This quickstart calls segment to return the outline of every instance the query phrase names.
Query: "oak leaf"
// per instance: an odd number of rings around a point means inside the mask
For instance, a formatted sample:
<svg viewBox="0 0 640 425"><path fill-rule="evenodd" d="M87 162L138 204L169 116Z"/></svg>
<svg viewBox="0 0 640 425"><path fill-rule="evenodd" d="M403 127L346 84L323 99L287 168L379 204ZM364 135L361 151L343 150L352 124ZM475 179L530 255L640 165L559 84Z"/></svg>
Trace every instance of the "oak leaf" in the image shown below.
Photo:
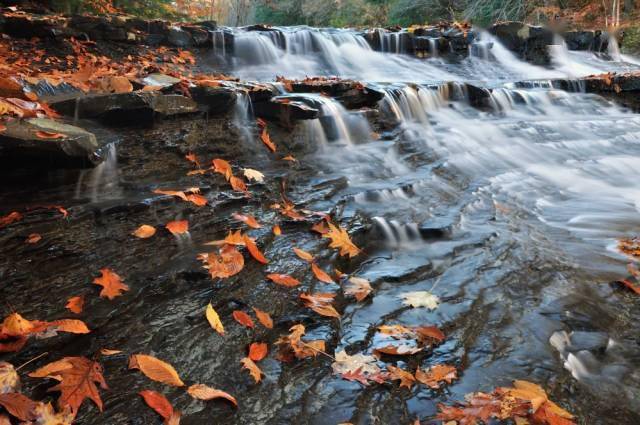
<svg viewBox="0 0 640 425"><path fill-rule="evenodd" d="M221 335L224 335L224 328L219 316L210 303L209 303L206 309L206 317L211 327Z"/></svg>
<svg viewBox="0 0 640 425"><path fill-rule="evenodd" d="M207 386L203 384L194 384L188 388L187 392L194 398L199 400L203 400L207 401L220 398L230 401L237 408L237 400L232 396L226 392L216 389Z"/></svg>
<svg viewBox="0 0 640 425"><path fill-rule="evenodd" d="M416 381L415 377L410 373L398 367L393 366L388 364L387 369L389 373L389 379L394 380L400 380L400 387L406 387L410 390Z"/></svg>
<svg viewBox="0 0 640 425"><path fill-rule="evenodd" d="M338 248L341 256L347 256L351 258L356 256L360 253L360 249L352 242L347 231L341 228L337 227L331 223L328 223L329 231L321 236L324 238L327 238L331 240L329 247L334 248Z"/></svg>
<svg viewBox="0 0 640 425"><path fill-rule="evenodd" d="M104 268L100 270L102 276L100 277L94 278L93 283L103 287L100 293L100 296L112 300L117 297L122 295L122 292L128 291L129 287L123 283L119 275L108 268Z"/></svg>
<svg viewBox="0 0 640 425"><path fill-rule="evenodd" d="M65 307L72 312L76 314L78 314L82 313L85 301L83 296L75 296L70 298L69 298Z"/></svg>
<svg viewBox="0 0 640 425"><path fill-rule="evenodd" d="M184 384L175 369L170 364L149 355L139 354L135 354L130 357L129 364L129 369L138 369L149 378L155 381L161 382L171 386L182 387Z"/></svg>

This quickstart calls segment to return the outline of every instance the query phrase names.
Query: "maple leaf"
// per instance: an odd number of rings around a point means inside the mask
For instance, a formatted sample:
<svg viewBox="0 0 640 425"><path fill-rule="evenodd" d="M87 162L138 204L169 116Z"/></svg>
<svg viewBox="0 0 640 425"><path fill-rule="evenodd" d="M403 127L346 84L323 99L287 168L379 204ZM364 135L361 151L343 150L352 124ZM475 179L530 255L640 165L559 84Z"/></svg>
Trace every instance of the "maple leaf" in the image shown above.
<svg viewBox="0 0 640 425"><path fill-rule="evenodd" d="M351 240L348 233L344 229L337 227L331 223L328 223L329 231L321 236L324 238L327 238L331 240L329 247L334 248L340 249L340 256L347 256L351 258L357 256L360 252L360 250Z"/></svg>
<svg viewBox="0 0 640 425"><path fill-rule="evenodd" d="M239 323L246 327L250 328L254 328L255 325L254 325L253 321L249 315L243 311L235 310L232 314L233 318Z"/></svg>
<svg viewBox="0 0 640 425"><path fill-rule="evenodd" d="M372 288L368 280L362 278L354 277L349 277L348 284L344 286L344 294L347 295L354 296L358 302L363 300L372 292Z"/></svg>
<svg viewBox="0 0 640 425"><path fill-rule="evenodd" d="M265 358L268 352L268 347L266 343L255 343L255 342L250 345L249 349L249 353L248 357L255 362L259 361Z"/></svg>
<svg viewBox="0 0 640 425"><path fill-rule="evenodd" d="M405 292L398 297L403 299L403 304L408 305L415 308L424 307L433 310L437 308L440 301L438 297L434 295L427 291L416 291L412 292Z"/></svg>
<svg viewBox="0 0 640 425"><path fill-rule="evenodd" d="M139 238L145 239L148 238L152 237L156 232L156 228L152 226L144 224L143 224L135 230L132 234L133 235Z"/></svg>
<svg viewBox="0 0 640 425"><path fill-rule="evenodd" d="M237 408L237 400L227 392L209 387L203 384L194 384L187 389L188 394L194 398L200 400L204 400L206 401L221 398L230 401Z"/></svg>
<svg viewBox="0 0 640 425"><path fill-rule="evenodd" d="M204 267L209 270L212 279L219 278L227 278L238 274L244 267L244 258L234 245L224 245L217 254L213 252L206 254L202 254L198 257L205 262Z"/></svg>
<svg viewBox="0 0 640 425"><path fill-rule="evenodd" d="M325 272L318 266L314 263L311 263L311 268L313 273L316 277L316 278L322 282L332 284L330 283L335 283L335 282L332 277Z"/></svg>
<svg viewBox="0 0 640 425"><path fill-rule="evenodd" d="M255 311L256 316L262 325L269 329L273 329L273 323L272 319L268 313L261 310L257 308L253 307L254 313Z"/></svg>
<svg viewBox="0 0 640 425"><path fill-rule="evenodd" d="M94 278L93 283L103 287L100 293L100 296L112 300L117 297L122 295L122 292L128 291L129 287L123 283L119 275L108 268L104 268L100 270L102 277Z"/></svg>
<svg viewBox="0 0 640 425"><path fill-rule="evenodd" d="M165 396L155 391L149 390L144 390L139 392L139 395L144 399L145 403L163 418L163 419L168 420L174 413L174 409L170 402L166 398Z"/></svg>
<svg viewBox="0 0 640 425"><path fill-rule="evenodd" d="M393 366L388 364L387 369L389 372L389 379L394 380L400 380L400 387L407 387L409 390L413 386L416 380L414 376L410 373L398 367Z"/></svg>
<svg viewBox="0 0 640 425"><path fill-rule="evenodd" d="M72 312L76 314L80 314L83 310L84 304L84 297L82 296L76 296L68 299L67 303L65 307Z"/></svg>
<svg viewBox="0 0 640 425"><path fill-rule="evenodd" d="M94 402L100 411L104 410L97 385L98 383L102 389L109 389L102 374L102 367L99 363L83 357L66 357L58 361L46 365L29 376L52 378L61 382L47 391L52 392L58 390L61 394L58 400L58 404L61 410L69 406L73 415L77 415L78 409L87 397Z"/></svg>
<svg viewBox="0 0 640 425"><path fill-rule="evenodd" d="M335 298L335 294L327 293L321 293L311 294L303 293L299 296L302 300L306 307L310 308L314 311L321 315L331 317L340 318L340 315L335 309L332 305L333 299Z"/></svg>
<svg viewBox="0 0 640 425"><path fill-rule="evenodd" d="M288 275L284 274L272 274L265 276L270 280L277 284L288 287L294 287L300 285L300 281Z"/></svg>
<svg viewBox="0 0 640 425"><path fill-rule="evenodd" d="M239 213L235 213L231 216L236 220L243 222L252 228L257 229L262 227L258 221L256 220L254 216L250 215L244 215Z"/></svg>
<svg viewBox="0 0 640 425"><path fill-rule="evenodd" d="M224 335L224 328L219 316L210 303L209 303L206 309L206 317L209 323L213 329L217 331L220 335Z"/></svg>
<svg viewBox="0 0 640 425"><path fill-rule="evenodd" d="M178 387L185 386L175 369L169 364L150 355L139 354L135 354L130 356L129 365L129 369L138 369L150 379L170 385Z"/></svg>
<svg viewBox="0 0 640 425"><path fill-rule="evenodd" d="M21 386L20 379L13 365L7 362L0 362L0 394L19 392Z"/></svg>
<svg viewBox="0 0 640 425"><path fill-rule="evenodd" d="M248 357L246 357L241 360L242 365L243 363L243 368L248 370L250 374L253 378L255 382L255 383L259 383L261 381L263 373L260 369L254 362L253 360Z"/></svg>
<svg viewBox="0 0 640 425"><path fill-rule="evenodd" d="M450 385L454 379L457 379L457 371L455 367L450 365L438 364L425 371L419 370L421 369L416 370L415 377L417 381L426 385L434 389L440 388L440 382L444 381Z"/></svg>

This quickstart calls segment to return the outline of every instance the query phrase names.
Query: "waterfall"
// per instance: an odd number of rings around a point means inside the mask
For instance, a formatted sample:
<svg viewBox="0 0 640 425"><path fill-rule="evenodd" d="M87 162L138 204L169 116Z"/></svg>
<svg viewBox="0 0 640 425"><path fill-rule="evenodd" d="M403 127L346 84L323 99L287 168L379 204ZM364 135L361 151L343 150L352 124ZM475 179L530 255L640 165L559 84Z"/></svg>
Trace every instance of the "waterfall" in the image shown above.
<svg viewBox="0 0 640 425"><path fill-rule="evenodd" d="M103 161L94 168L89 170L82 170L76 184L75 199L89 197L93 203L105 199L112 199L121 196L121 189L119 185L119 175L117 159L117 149L115 143L111 143L101 149L100 156L104 157Z"/></svg>

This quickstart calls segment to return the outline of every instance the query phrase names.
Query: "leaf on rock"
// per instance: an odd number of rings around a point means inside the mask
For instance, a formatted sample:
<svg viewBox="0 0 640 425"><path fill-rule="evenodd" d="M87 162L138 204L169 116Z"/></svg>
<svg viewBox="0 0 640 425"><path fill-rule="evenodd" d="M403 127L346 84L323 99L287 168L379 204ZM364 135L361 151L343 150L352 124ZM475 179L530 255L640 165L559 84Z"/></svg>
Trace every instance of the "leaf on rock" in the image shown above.
<svg viewBox="0 0 640 425"><path fill-rule="evenodd" d="M0 394L0 405L11 415L23 421L28 421L33 419L33 411L37 404L32 400L20 393L6 393L4 394Z"/></svg>
<svg viewBox="0 0 640 425"><path fill-rule="evenodd" d="M347 295L354 296L359 303L366 298L372 291L372 288L369 281L365 279L357 277L350 277L347 284L344 288L344 294Z"/></svg>
<svg viewBox="0 0 640 425"><path fill-rule="evenodd" d="M0 229L5 227L15 222L19 221L23 219L23 215L16 211L14 211L4 216L0 217Z"/></svg>
<svg viewBox="0 0 640 425"><path fill-rule="evenodd" d="M243 192L248 195L248 189L246 185L242 179L238 177L232 176L231 176L229 180L229 182L233 190L241 192Z"/></svg>
<svg viewBox="0 0 640 425"><path fill-rule="evenodd" d="M272 231L275 236L280 236L282 233L281 229L279 225L275 225L274 227L273 225Z"/></svg>
<svg viewBox="0 0 640 425"><path fill-rule="evenodd" d="M248 357L255 362L257 362L265 358L268 352L268 345L265 343L257 343L255 342L250 345L249 349L249 353Z"/></svg>
<svg viewBox="0 0 640 425"><path fill-rule="evenodd" d="M436 309L438 306L440 301L438 297L434 295L427 291L416 291L412 292L405 292L398 297L403 299L403 304L408 305L415 308L422 307L432 310Z"/></svg>
<svg viewBox="0 0 640 425"><path fill-rule="evenodd" d="M242 311L238 310L234 310L232 314L233 318L239 323L244 326L250 328L254 328L255 326L253 321L250 316L246 313Z"/></svg>
<svg viewBox="0 0 640 425"><path fill-rule="evenodd" d="M144 399L145 403L157 413L165 420L169 419L174 413L174 409L170 402L166 398L165 396L155 391L149 390L144 390L139 392L139 395Z"/></svg>
<svg viewBox="0 0 640 425"><path fill-rule="evenodd" d="M85 301L83 296L76 296L68 299L67 303L65 307L72 312L76 314L78 314L82 313Z"/></svg>
<svg viewBox="0 0 640 425"><path fill-rule="evenodd" d="M212 279L219 278L227 278L240 273L244 267L244 258L235 246L229 245L224 245L217 254L213 252L206 254L201 254L200 257L205 263L204 267L209 270Z"/></svg>
<svg viewBox="0 0 640 425"><path fill-rule="evenodd" d="M303 293L299 295L306 307L310 308L317 313L321 315L331 317L340 318L340 314L336 311L332 304L336 294L326 293L321 293L311 294Z"/></svg>
<svg viewBox="0 0 640 425"><path fill-rule="evenodd" d="M325 341L321 340L305 341L301 339L304 335L306 331L304 325L298 324L290 328L290 334L285 336L280 337L276 343L280 348L279 358L284 361L289 361L294 358L303 359L309 357L314 357L325 351Z"/></svg>
<svg viewBox="0 0 640 425"><path fill-rule="evenodd" d="M51 403L37 403L33 410L34 423L40 425L72 425L74 419L75 419L74 415L69 408L64 409L60 412L56 412L51 404Z"/></svg>
<svg viewBox="0 0 640 425"><path fill-rule="evenodd" d="M249 252L254 259L259 262L263 264L268 264L269 261L265 258L261 251L258 248L253 239L246 235L244 235L245 244Z"/></svg>
<svg viewBox="0 0 640 425"><path fill-rule="evenodd" d="M439 389L442 384L439 383L443 381L450 385L457 377L457 371L454 366L442 364L438 364L425 371L419 370L421 369L416 370L415 377L417 381L433 389Z"/></svg>
<svg viewBox="0 0 640 425"><path fill-rule="evenodd" d="M130 357L129 364L129 369L138 369L149 378L155 381L164 383L171 386L182 387L184 385L177 372L171 365L150 355L139 354L135 354Z"/></svg>
<svg viewBox="0 0 640 425"><path fill-rule="evenodd" d="M222 159L217 158L212 160L213 167L215 172L220 174L224 176L226 180L229 180L233 175L232 169L230 163Z"/></svg>
<svg viewBox="0 0 640 425"><path fill-rule="evenodd" d="M104 356L109 356L116 355L122 353L122 350L118 350L103 348L100 350L100 354Z"/></svg>
<svg viewBox="0 0 640 425"><path fill-rule="evenodd" d="M253 309L258 319L263 326L269 329L273 329L273 322L271 316L266 312L254 307Z"/></svg>
<svg viewBox="0 0 640 425"><path fill-rule="evenodd" d="M176 221L172 221L168 223L165 225L166 229L170 231L173 235L179 235L188 232L189 228L189 224L187 220L180 220Z"/></svg>
<svg viewBox="0 0 640 425"><path fill-rule="evenodd" d="M294 287L300 285L300 281L288 275L284 274L269 274L265 277L277 284L288 287Z"/></svg>
<svg viewBox="0 0 640 425"><path fill-rule="evenodd" d="M45 131L40 130L42 131L37 131L35 134L37 138L52 140L63 139L67 137L67 135L61 133Z"/></svg>
<svg viewBox="0 0 640 425"><path fill-rule="evenodd" d="M311 268L313 273L316 277L316 278L322 282L327 283L335 283L335 282L331 276L324 271L318 266L314 263L311 263Z"/></svg>
<svg viewBox="0 0 640 425"><path fill-rule="evenodd" d="M94 278L93 283L103 287L100 293L100 296L112 300L117 297L122 295L122 292L129 291L129 287L123 283L119 275L108 268L104 268L100 270L102 276L100 277Z"/></svg>
<svg viewBox="0 0 640 425"><path fill-rule="evenodd" d="M220 398L227 400L237 407L237 400L232 396L226 392L216 389L207 386L203 384L194 384L188 388L187 392L195 399L208 401Z"/></svg>
<svg viewBox="0 0 640 425"><path fill-rule="evenodd" d="M246 168L244 169L243 170L243 174L248 180L252 180L261 183L265 182L264 181L264 174L258 171L253 169Z"/></svg>
<svg viewBox="0 0 640 425"><path fill-rule="evenodd" d="M314 259L313 255L303 250L296 247L294 247L293 250L296 255L301 259L308 262L312 262L315 260Z"/></svg>
<svg viewBox="0 0 640 425"><path fill-rule="evenodd" d="M262 130L260 136L260 138L263 143L271 152L275 152L276 150L276 145L271 141L270 136L266 127L266 125Z"/></svg>
<svg viewBox="0 0 640 425"><path fill-rule="evenodd" d="M212 245L216 246L227 245L246 246L246 242L244 236L240 229L235 232L229 231L227 235L224 239L208 242L204 245Z"/></svg>
<svg viewBox="0 0 640 425"><path fill-rule="evenodd" d="M210 303L209 303L206 309L206 317L209 323L213 329L221 335L224 335L224 328L219 316Z"/></svg>
<svg viewBox="0 0 640 425"><path fill-rule="evenodd" d="M242 365L243 363L243 368L248 370L250 374L253 378L255 382L255 383L259 383L261 381L262 377L261 377L263 373L262 372L258 366L248 357L246 357L241 360Z"/></svg>
<svg viewBox="0 0 640 425"><path fill-rule="evenodd" d="M20 378L12 364L5 362L0 362L0 394L12 393L19 392L21 387Z"/></svg>
<svg viewBox="0 0 640 425"><path fill-rule="evenodd" d="M132 234L136 237L144 239L152 237L156 232L156 227L144 224L143 224L135 230Z"/></svg>
<svg viewBox="0 0 640 425"><path fill-rule="evenodd" d="M234 213L232 216L234 219L242 222L246 224L250 227L254 229L257 229L262 227L258 221L256 220L254 216L250 215L245 215L238 213Z"/></svg>
<svg viewBox="0 0 640 425"><path fill-rule="evenodd" d="M29 244L35 244L39 242L42 238L43 237L39 234L37 233L33 233L29 235L25 242Z"/></svg>
<svg viewBox="0 0 640 425"><path fill-rule="evenodd" d="M341 228L337 227L331 223L328 223L329 231L321 236L324 238L327 238L331 240L329 247L339 249L340 255L343 256L347 256L351 258L356 256L360 253L360 249L352 242L347 231Z"/></svg>

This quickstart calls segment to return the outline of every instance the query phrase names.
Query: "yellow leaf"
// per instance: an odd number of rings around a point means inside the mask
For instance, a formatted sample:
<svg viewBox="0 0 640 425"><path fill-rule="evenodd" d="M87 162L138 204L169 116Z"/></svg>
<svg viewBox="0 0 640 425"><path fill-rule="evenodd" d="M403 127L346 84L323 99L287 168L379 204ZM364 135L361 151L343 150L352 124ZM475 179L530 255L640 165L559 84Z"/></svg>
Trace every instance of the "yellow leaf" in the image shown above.
<svg viewBox="0 0 640 425"><path fill-rule="evenodd" d="M224 328L219 316L210 303L209 303L206 309L206 317L210 324L213 329L217 331L220 335L224 335Z"/></svg>

